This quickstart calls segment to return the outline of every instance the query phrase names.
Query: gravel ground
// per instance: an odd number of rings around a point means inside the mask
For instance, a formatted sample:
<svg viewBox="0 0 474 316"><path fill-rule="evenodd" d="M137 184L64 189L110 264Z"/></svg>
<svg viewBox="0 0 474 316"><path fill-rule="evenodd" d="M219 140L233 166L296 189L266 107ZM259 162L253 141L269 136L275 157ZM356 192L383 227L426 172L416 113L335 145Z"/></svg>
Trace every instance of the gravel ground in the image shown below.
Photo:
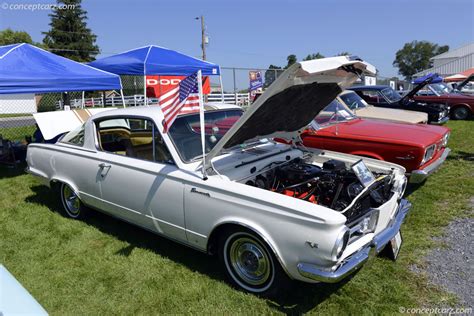
<svg viewBox="0 0 474 316"><path fill-rule="evenodd" d="M426 272L428 277L431 282L442 287L451 292L455 293L459 298L462 306L474 308L474 271L473 267L474 263L474 217L466 218L456 219L446 228L445 235L434 239L440 246L434 249L426 258L427 264ZM470 202L472 212L474 213L474 196ZM420 267L413 267L413 271L420 272Z"/></svg>

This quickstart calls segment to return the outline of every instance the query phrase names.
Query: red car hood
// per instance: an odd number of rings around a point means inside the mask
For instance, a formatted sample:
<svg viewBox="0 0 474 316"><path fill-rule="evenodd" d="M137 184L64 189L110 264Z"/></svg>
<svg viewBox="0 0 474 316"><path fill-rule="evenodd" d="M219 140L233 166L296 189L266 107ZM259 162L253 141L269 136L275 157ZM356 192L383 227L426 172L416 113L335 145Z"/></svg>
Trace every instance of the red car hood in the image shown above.
<svg viewBox="0 0 474 316"><path fill-rule="evenodd" d="M379 142L387 142L414 145L427 146L440 140L449 129L441 126L436 126L424 124L408 124L365 119L358 118L353 120L326 127L319 130L316 133L321 136L333 136L356 139L371 140Z"/></svg>

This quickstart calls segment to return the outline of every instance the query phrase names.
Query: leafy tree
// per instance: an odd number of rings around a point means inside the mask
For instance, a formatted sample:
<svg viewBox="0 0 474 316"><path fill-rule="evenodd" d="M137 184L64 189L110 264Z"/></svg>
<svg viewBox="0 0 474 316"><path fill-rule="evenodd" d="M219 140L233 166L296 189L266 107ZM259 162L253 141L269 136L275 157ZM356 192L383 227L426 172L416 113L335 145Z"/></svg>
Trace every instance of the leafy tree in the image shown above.
<svg viewBox="0 0 474 316"><path fill-rule="evenodd" d="M352 54L346 51L344 51L342 52L337 54L336 56L349 56Z"/></svg>
<svg viewBox="0 0 474 316"><path fill-rule="evenodd" d="M407 80L411 80L412 76L418 72L427 69L432 66L430 59L432 57L450 50L448 45L440 46L437 44L426 41L413 41L404 45L403 48L397 51L395 59L393 62L393 66L399 68L399 74L403 75Z"/></svg>
<svg viewBox="0 0 474 316"><path fill-rule="evenodd" d="M13 31L12 29L8 28L0 32L0 45L7 45L21 43L26 43L33 44L32 38L31 37L27 32L21 31Z"/></svg>
<svg viewBox="0 0 474 316"><path fill-rule="evenodd" d="M81 62L88 62L94 60L99 51L99 47L95 44L96 40L96 36L92 32L87 26L86 22L87 18L87 12L81 8L81 0L58 0L58 4L68 5L68 9L58 7L49 15L51 19L50 25L51 29L47 32L44 32L45 37L42 42L53 52L70 59Z"/></svg>
<svg viewBox="0 0 474 316"><path fill-rule="evenodd" d="M265 80L264 83L264 87L266 88L271 85L282 71L282 68L278 66L272 65L271 64L268 68L268 70L266 70L264 76Z"/></svg>
<svg viewBox="0 0 474 316"><path fill-rule="evenodd" d="M287 56L287 66L286 64L285 69L291 66L292 64L296 63L297 59L296 55L292 54Z"/></svg>
<svg viewBox="0 0 474 316"><path fill-rule="evenodd" d="M325 56L318 52L317 53L309 54L304 58L303 57L303 61L306 61L316 59L325 58Z"/></svg>

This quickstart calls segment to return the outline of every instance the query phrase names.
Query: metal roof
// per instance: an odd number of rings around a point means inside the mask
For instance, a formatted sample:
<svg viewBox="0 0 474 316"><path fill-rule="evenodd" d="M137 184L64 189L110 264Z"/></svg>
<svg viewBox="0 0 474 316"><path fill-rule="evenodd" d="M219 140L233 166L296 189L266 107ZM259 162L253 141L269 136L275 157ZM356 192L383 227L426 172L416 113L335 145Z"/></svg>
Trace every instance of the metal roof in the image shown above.
<svg viewBox="0 0 474 316"><path fill-rule="evenodd" d="M466 70L474 67L474 51L472 53L462 57L457 58L453 60L450 60L443 64L424 70L413 75L413 77L420 77L425 75L429 73L437 73L442 76L447 76L455 74L460 73Z"/></svg>
<svg viewBox="0 0 474 316"><path fill-rule="evenodd" d="M474 53L474 42L473 42L453 50L449 50L449 51L438 55L431 58L430 60L444 59L447 58L457 58L466 56Z"/></svg>

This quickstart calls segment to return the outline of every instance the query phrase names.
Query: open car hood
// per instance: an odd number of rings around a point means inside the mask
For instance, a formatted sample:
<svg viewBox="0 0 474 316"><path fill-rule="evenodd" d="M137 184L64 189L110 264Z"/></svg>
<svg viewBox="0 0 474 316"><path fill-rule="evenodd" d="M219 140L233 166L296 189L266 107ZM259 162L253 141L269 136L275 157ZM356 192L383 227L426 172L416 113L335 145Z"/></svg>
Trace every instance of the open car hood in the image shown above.
<svg viewBox="0 0 474 316"><path fill-rule="evenodd" d="M417 93L424 87L428 84L433 83L435 82L433 81L440 82L438 79L438 74L429 74L424 77L420 78L412 82L417 85L415 85L412 90L411 90L403 96L401 100L403 101L414 97L416 93Z"/></svg>
<svg viewBox="0 0 474 316"><path fill-rule="evenodd" d="M469 76L457 85L456 89L460 91L461 91L462 88L469 82L473 80L474 80L474 74L472 74Z"/></svg>
<svg viewBox="0 0 474 316"><path fill-rule="evenodd" d="M229 130L206 156L206 169L210 166L211 160L224 150L254 139L281 137L287 139L295 139L302 130L314 119L316 115L341 93L345 88L350 86L361 74L375 75L376 68L358 58L344 56L297 62L284 71Z"/></svg>

